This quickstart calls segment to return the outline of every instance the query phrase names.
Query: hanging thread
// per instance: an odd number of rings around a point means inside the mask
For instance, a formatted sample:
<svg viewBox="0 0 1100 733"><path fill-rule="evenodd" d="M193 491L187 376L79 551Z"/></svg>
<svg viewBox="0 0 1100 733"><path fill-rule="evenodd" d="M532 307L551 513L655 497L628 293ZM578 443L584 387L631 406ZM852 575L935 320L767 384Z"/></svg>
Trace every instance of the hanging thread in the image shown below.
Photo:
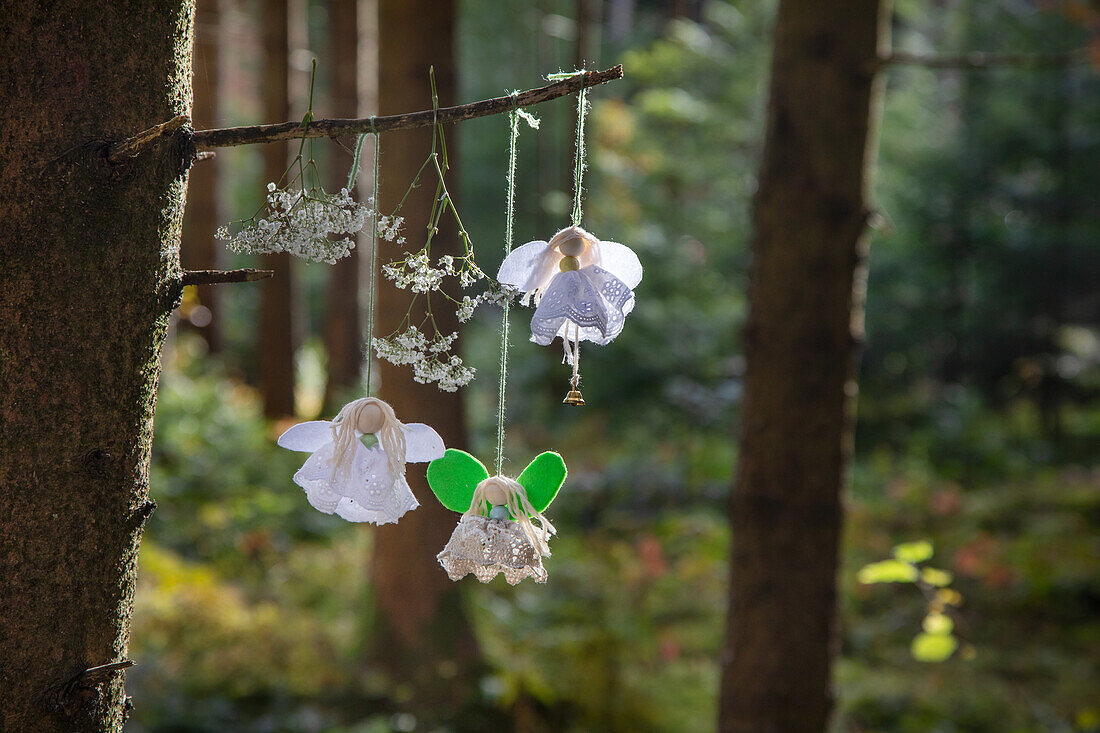
<svg viewBox="0 0 1100 733"><path fill-rule="evenodd" d="M579 226L582 218L583 178L587 164L585 140L585 119L588 111L587 88L582 88L578 95L574 180L573 226ZM580 330L579 325L574 330L575 335L572 350L572 360L573 372L571 380L572 390L578 392L580 379L579 368ZM568 355L568 325L563 337Z"/></svg>
<svg viewBox="0 0 1100 733"><path fill-rule="evenodd" d="M373 186L371 206L373 210L371 237L370 244L371 248L368 284L368 310L366 348L365 394L370 395L372 364L373 360L373 339L375 315L375 283L376 273L378 212L380 204L379 200L380 136L377 132L373 132L374 139ZM362 135L356 153L356 161L358 161L358 154L366 135Z"/></svg>
<svg viewBox="0 0 1100 733"><path fill-rule="evenodd" d="M509 323L510 299L506 298L503 303L501 327L501 341L500 372L498 398L498 414L496 456L496 475L502 474L505 431L505 405L509 340ZM521 110L514 108L509 114L510 131L509 144L509 155L506 179L507 183L505 237L504 251L505 259L511 253L514 239L515 176L519 130L519 125ZM530 125L530 115L526 115ZM513 92L513 105L516 98Z"/></svg>
<svg viewBox="0 0 1100 733"><path fill-rule="evenodd" d="M587 166L586 157L584 126L588 109L587 88L582 88L578 95L577 120L574 180L574 203L572 215L574 226L580 226L582 219L583 177Z"/></svg>

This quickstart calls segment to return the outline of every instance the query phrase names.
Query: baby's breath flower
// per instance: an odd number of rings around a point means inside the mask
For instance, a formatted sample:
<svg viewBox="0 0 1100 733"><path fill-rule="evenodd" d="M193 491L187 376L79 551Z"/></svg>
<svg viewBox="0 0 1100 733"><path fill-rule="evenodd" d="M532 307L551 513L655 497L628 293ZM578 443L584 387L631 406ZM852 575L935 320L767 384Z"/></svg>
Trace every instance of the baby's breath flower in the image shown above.
<svg viewBox="0 0 1100 733"><path fill-rule="evenodd" d="M456 312L459 323L464 323L470 320L477 306L481 301L481 296L472 297L468 296L464 296L462 300L458 305Z"/></svg>
<svg viewBox="0 0 1100 733"><path fill-rule="evenodd" d="M412 365L414 374L414 381L425 384L436 383L440 390L453 392L473 379L476 370L465 365L457 355L446 355L459 334L438 335L431 341L413 325L403 332L389 339L375 338L372 345L378 357L399 366Z"/></svg>
<svg viewBox="0 0 1100 733"><path fill-rule="evenodd" d="M355 201L345 188L333 196L318 190L310 193L300 190L294 192L278 189L273 183L269 183L265 217L253 220L233 236L227 226L218 230L217 237L229 240L228 246L232 251L252 254L286 252L302 258L332 264L349 253L355 245L354 235L364 228L374 213L368 206Z"/></svg>

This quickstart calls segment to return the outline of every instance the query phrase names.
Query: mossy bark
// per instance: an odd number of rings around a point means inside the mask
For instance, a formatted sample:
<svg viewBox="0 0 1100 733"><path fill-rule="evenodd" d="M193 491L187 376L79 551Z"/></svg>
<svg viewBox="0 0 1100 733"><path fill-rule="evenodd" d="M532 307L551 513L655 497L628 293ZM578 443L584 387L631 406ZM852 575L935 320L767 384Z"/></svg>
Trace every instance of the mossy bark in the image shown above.
<svg viewBox="0 0 1100 733"><path fill-rule="evenodd" d="M109 166L102 157L103 141L117 140L190 110L193 3L177 0L105 1L65 4L40 0L6 2L0 40L4 69L0 86L0 428L0 569L3 609L0 624L0 731L120 731L126 711L121 673L77 679L83 670L126 658L139 539L149 510L148 469L160 349L178 293L178 252L188 156L179 134L123 165Z"/></svg>
<svg viewBox="0 0 1100 733"><path fill-rule="evenodd" d="M216 156L195 167L189 172L188 201L182 232L181 261L184 268L199 270L220 268L224 243L216 239L216 230L224 221L220 210L219 171L221 160ZM197 128L217 127L221 121L219 111L219 87L221 30L220 0L196 0L193 125ZM206 342L210 353L220 351L222 343L222 329L220 309L220 285L202 285L196 287L197 303L209 310L209 322L203 325L201 321L190 324Z"/></svg>
<svg viewBox="0 0 1100 733"><path fill-rule="evenodd" d="M885 0L781 0L778 9L765 146L754 207L753 261L750 274L750 312L744 336L747 366L741 423L740 458L730 507L733 533L730 600L720 699L720 730L724 733L817 733L826 729L832 705L830 670L836 643L836 579L841 518L841 492L850 451L850 436L856 386L855 357L862 334L862 259L873 139L874 73Z"/></svg>

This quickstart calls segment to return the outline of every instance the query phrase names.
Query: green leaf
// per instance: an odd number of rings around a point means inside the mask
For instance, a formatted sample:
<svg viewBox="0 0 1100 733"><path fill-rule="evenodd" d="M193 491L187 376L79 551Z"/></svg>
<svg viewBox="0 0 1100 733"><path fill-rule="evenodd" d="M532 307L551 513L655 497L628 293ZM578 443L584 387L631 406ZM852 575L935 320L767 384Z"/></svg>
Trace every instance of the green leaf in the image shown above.
<svg viewBox="0 0 1100 733"><path fill-rule="evenodd" d="M563 459L558 453L548 451L537 456L524 470L516 481L523 487L532 506L539 512L543 512L555 498L567 476L567 469Z"/></svg>
<svg viewBox="0 0 1100 733"><path fill-rule="evenodd" d="M949 571L933 568L921 568L920 578L923 582L934 587L944 587L950 584L953 579L953 575Z"/></svg>
<svg viewBox="0 0 1100 733"><path fill-rule="evenodd" d="M930 559L933 555L933 547L931 542L927 540L922 540L918 541L900 544L893 548L893 554L896 559L904 562L913 563L918 563Z"/></svg>
<svg viewBox="0 0 1100 733"><path fill-rule="evenodd" d="M933 612L927 615L922 623L922 627L925 633L935 635L949 635L953 631L954 625L953 620L948 616L942 613Z"/></svg>
<svg viewBox="0 0 1100 733"><path fill-rule="evenodd" d="M949 658L954 652L958 645L957 640L949 634L938 634L920 633L912 642L910 651L914 659L924 662L942 662Z"/></svg>
<svg viewBox="0 0 1100 733"><path fill-rule="evenodd" d="M857 578L860 583L866 584L900 582L915 582L918 577L918 569L911 564L897 560L885 560L868 564L858 571Z"/></svg>
<svg viewBox="0 0 1100 733"><path fill-rule="evenodd" d="M429 486L443 506L454 511L462 513L468 510L472 501L474 491L479 483L490 476L488 471L480 461L468 453L455 449L446 449L444 456L429 463L427 470L427 479Z"/></svg>

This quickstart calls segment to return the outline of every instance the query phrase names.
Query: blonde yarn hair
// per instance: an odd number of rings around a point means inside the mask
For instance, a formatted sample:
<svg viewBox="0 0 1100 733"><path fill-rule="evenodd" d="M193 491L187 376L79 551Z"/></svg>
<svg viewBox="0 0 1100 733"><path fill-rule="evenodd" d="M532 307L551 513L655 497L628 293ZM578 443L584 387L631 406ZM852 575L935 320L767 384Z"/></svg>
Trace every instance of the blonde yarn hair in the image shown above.
<svg viewBox="0 0 1100 733"><path fill-rule="evenodd" d="M365 409L372 406L379 408L383 416L382 427L374 434L386 456L395 481L404 477L406 450L404 424L396 418L393 408L382 400L372 397L365 397L345 405L331 423L334 447L333 462L333 477L339 471L346 472L350 470L360 434L357 427L361 416Z"/></svg>
<svg viewBox="0 0 1100 733"><path fill-rule="evenodd" d="M539 512L531 504L522 485L512 478L499 475L482 480L476 487L472 499L470 509L462 516L486 516L493 506L486 496L493 485L503 488L507 496L505 507L523 531L533 547L544 557L550 557L548 541L556 531L552 524ZM537 520L539 524L535 525L532 520Z"/></svg>

